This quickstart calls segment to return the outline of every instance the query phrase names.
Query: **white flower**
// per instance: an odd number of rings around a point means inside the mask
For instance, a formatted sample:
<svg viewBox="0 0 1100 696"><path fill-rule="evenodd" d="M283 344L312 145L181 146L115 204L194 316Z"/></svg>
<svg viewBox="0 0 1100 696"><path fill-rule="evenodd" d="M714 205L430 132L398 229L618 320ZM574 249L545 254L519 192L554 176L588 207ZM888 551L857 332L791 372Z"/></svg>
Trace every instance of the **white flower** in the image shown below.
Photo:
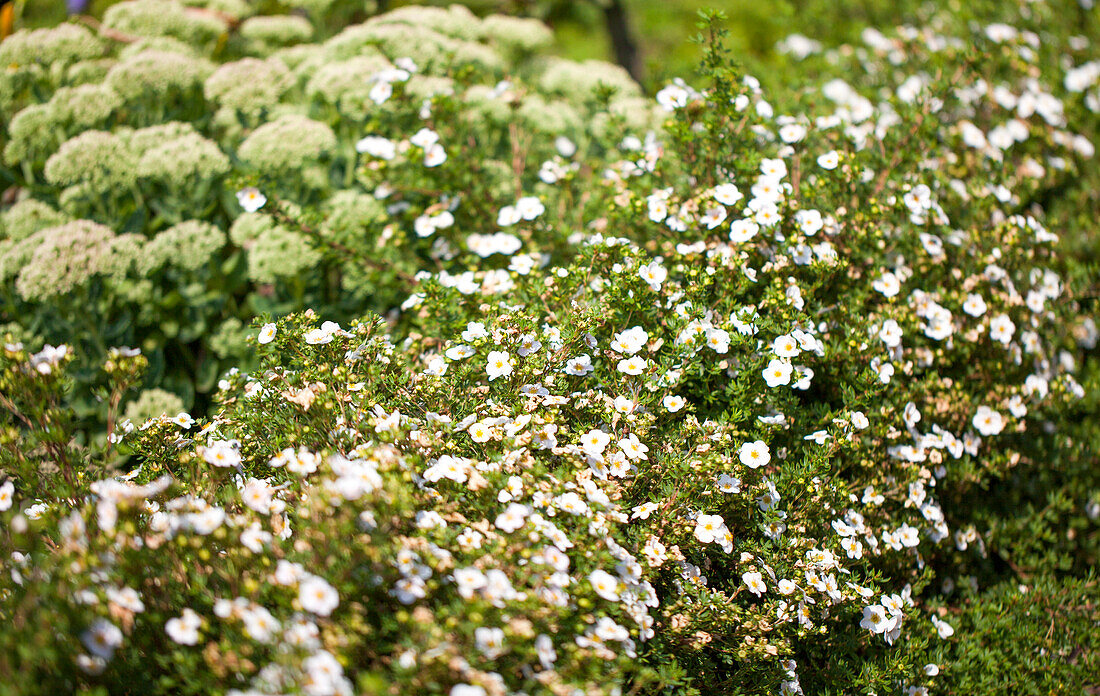
<svg viewBox="0 0 1100 696"><path fill-rule="evenodd" d="M391 160L396 156L396 144L392 141L386 138L378 136L366 136L356 143L356 151L360 153L369 155L378 159Z"/></svg>
<svg viewBox="0 0 1100 696"><path fill-rule="evenodd" d="M712 197L718 202L724 205L734 205L742 199L743 195L735 185L731 183L717 185L712 191Z"/></svg>
<svg viewBox="0 0 1100 696"><path fill-rule="evenodd" d="M495 627L478 627L475 631L475 641L478 649L489 659L493 659L501 655L504 651L504 633L502 629Z"/></svg>
<svg viewBox="0 0 1100 696"><path fill-rule="evenodd" d="M1011 341L1015 331L1015 325L1007 315L1001 314L991 320L990 327L990 336L995 340L1007 345Z"/></svg>
<svg viewBox="0 0 1100 696"><path fill-rule="evenodd" d="M455 684L449 692L449 696L486 696L486 690L480 686L466 684Z"/></svg>
<svg viewBox="0 0 1100 696"><path fill-rule="evenodd" d="M673 84L665 87L656 94L656 99L659 105L667 111L674 111L685 106L690 95L687 89L677 84Z"/></svg>
<svg viewBox="0 0 1100 696"><path fill-rule="evenodd" d="M491 351L488 356L486 371L490 381L497 379L498 377L510 375L512 373L514 365L514 360L506 351Z"/></svg>
<svg viewBox="0 0 1100 696"><path fill-rule="evenodd" d="M614 602L619 600L619 580L605 571L597 569L590 574L588 579L594 591L601 597L606 600Z"/></svg>
<svg viewBox="0 0 1100 696"><path fill-rule="evenodd" d="M265 205L267 201L266 197L255 187L248 187L237 192L236 196L239 204L245 211L251 213L257 211Z"/></svg>
<svg viewBox="0 0 1100 696"><path fill-rule="evenodd" d="M863 617L860 623L861 628L867 629L876 634L883 633L891 629L894 622L887 614L886 609L882 606L876 604L863 608Z"/></svg>
<svg viewBox="0 0 1100 696"><path fill-rule="evenodd" d="M884 272L872 285L873 289L879 292L886 297L890 298L896 296L900 291L900 281L894 273L890 272Z"/></svg>
<svg viewBox="0 0 1100 696"><path fill-rule="evenodd" d="M631 433L629 437L620 440L618 444L628 459L635 460L642 460L647 459L648 446L638 440L636 434Z"/></svg>
<svg viewBox="0 0 1100 696"><path fill-rule="evenodd" d="M777 337L773 343L772 348L777 357L782 358L789 358L796 357L800 352L799 342L791 335L788 334Z"/></svg>
<svg viewBox="0 0 1100 696"><path fill-rule="evenodd" d="M767 589L765 584L762 579L762 575L758 572L747 572L742 575L743 581L751 593L759 597L763 595Z"/></svg>
<svg viewBox="0 0 1100 696"><path fill-rule="evenodd" d="M686 402L681 396L671 394L664 397L662 404L669 412L674 413L682 409Z"/></svg>
<svg viewBox="0 0 1100 696"><path fill-rule="evenodd" d="M878 335L885 345L891 348L897 347L901 342L903 333L898 323L892 319L884 321Z"/></svg>
<svg viewBox="0 0 1100 696"><path fill-rule="evenodd" d="M966 300L963 304L963 310L972 317L980 317L986 313L986 300L975 292L971 292L971 294L966 296Z"/></svg>
<svg viewBox="0 0 1100 696"><path fill-rule="evenodd" d="M731 242L738 243L746 242L755 237L759 230L759 225L754 221L750 219L740 219L732 222L730 226L729 238Z"/></svg>
<svg viewBox="0 0 1100 696"><path fill-rule="evenodd" d="M610 441L610 435L598 429L592 429L582 437L581 446L588 455L595 456L601 456Z"/></svg>
<svg viewBox="0 0 1100 696"><path fill-rule="evenodd" d="M934 615L931 618L932 622L936 629L938 636L942 639L946 639L950 637L954 634L954 628Z"/></svg>
<svg viewBox="0 0 1100 696"><path fill-rule="evenodd" d="M487 581L483 572L475 568L471 567L469 568L462 568L454 570L454 579L462 598L471 599L476 591L486 586Z"/></svg>
<svg viewBox="0 0 1100 696"><path fill-rule="evenodd" d="M267 344L273 341L277 331L276 324L272 323L267 323L261 328L256 341L260 344Z"/></svg>
<svg viewBox="0 0 1100 696"><path fill-rule="evenodd" d="M5 511L11 508L13 503L14 486L12 480L8 480L1 484L0 485L0 511Z"/></svg>
<svg viewBox="0 0 1100 696"><path fill-rule="evenodd" d="M185 429L189 429L194 424L194 420L187 412L181 412L171 419L176 425Z"/></svg>
<svg viewBox="0 0 1100 696"><path fill-rule="evenodd" d="M793 367L789 361L781 359L773 359L763 371L763 377L768 387L774 387L789 384Z"/></svg>
<svg viewBox="0 0 1100 696"><path fill-rule="evenodd" d="M424 158L424 165L430 168L438 166L446 161L447 157L446 152L442 145L435 143L425 149Z"/></svg>
<svg viewBox="0 0 1100 696"><path fill-rule="evenodd" d="M181 617L174 617L166 622L165 629L168 636L177 643L183 645L194 645L198 643L199 637L198 629L201 625L201 620L197 613L186 607L182 613Z"/></svg>
<svg viewBox="0 0 1100 696"><path fill-rule="evenodd" d="M696 527L694 531L694 537L699 541L703 543L710 543L715 541L725 530L725 523L723 519L720 515L712 515L700 514L696 520Z"/></svg>
<svg viewBox="0 0 1100 696"><path fill-rule="evenodd" d="M236 448L228 441L215 441L210 446L203 448L203 457L206 462L215 466L225 468L238 466L241 461L240 455Z"/></svg>
<svg viewBox="0 0 1100 696"><path fill-rule="evenodd" d="M566 364L564 371L568 374L576 376L584 376L594 371L594 367L591 362L591 357L585 353L575 358L570 359Z"/></svg>
<svg viewBox="0 0 1100 696"><path fill-rule="evenodd" d="M635 326L625 331L615 334L611 342L610 347L617 352L628 355L632 355L636 353L646 344L649 339L647 332L639 326Z"/></svg>
<svg viewBox="0 0 1100 696"><path fill-rule="evenodd" d="M739 453L739 458L742 464L751 468L755 469L770 463L770 451L768 445L761 440L756 441L743 443L740 448Z"/></svg>
<svg viewBox="0 0 1100 696"><path fill-rule="evenodd" d="M818 165L824 169L829 170L835 169L839 163L839 154L835 151L830 151L819 156L817 160Z"/></svg>
<svg viewBox="0 0 1100 696"><path fill-rule="evenodd" d="M526 522L527 515L530 514L530 509L525 505L517 503L511 503L504 511L498 515L494 523L497 528L507 533L511 533L522 527Z"/></svg>
<svg viewBox="0 0 1100 696"><path fill-rule="evenodd" d="M652 290L659 291L663 282L667 277L667 271L661 263L655 261L643 266L639 270L639 274Z"/></svg>
<svg viewBox="0 0 1100 696"><path fill-rule="evenodd" d="M88 651L98 657L108 660L112 658L115 650L122 644L123 636L122 631L112 623L100 617L81 635L81 639Z"/></svg>
<svg viewBox="0 0 1100 696"><path fill-rule="evenodd" d="M311 576L301 582L299 586L299 602L304 610L322 616L329 616L339 603L339 596L335 588L322 578L315 576Z"/></svg>
<svg viewBox="0 0 1100 696"><path fill-rule="evenodd" d="M629 375L639 375L643 373L647 366L647 362L638 356L633 356L631 358L620 360L617 366L618 371L622 372Z"/></svg>
<svg viewBox="0 0 1100 696"><path fill-rule="evenodd" d="M852 426L858 430L866 429L870 424L868 419L864 413L860 411L856 411L851 413L851 420Z"/></svg>
<svg viewBox="0 0 1100 696"><path fill-rule="evenodd" d="M973 426L978 430L981 435L986 436L996 435L1002 432L1005 424L1003 416L997 411L987 406L983 405L979 406L972 420Z"/></svg>
<svg viewBox="0 0 1100 696"><path fill-rule="evenodd" d="M518 199L515 206L516 211L521 218L528 221L533 220L540 216L545 210L545 205L536 197L531 196Z"/></svg>
<svg viewBox="0 0 1100 696"><path fill-rule="evenodd" d="M782 126L779 130L779 135L781 140L786 143L793 143L801 141L806 136L806 128L799 124L792 123Z"/></svg>
<svg viewBox="0 0 1100 696"><path fill-rule="evenodd" d="M705 334L707 345L717 353L724 354L728 351L730 336L725 330L717 328L707 328Z"/></svg>

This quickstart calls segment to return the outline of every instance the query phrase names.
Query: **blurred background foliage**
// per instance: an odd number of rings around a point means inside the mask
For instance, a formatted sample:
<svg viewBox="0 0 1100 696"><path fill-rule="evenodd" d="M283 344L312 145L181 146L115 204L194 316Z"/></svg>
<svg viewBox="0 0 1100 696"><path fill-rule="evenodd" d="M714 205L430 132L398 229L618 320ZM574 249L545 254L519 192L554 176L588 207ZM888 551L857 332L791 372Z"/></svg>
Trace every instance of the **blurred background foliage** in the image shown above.
<svg viewBox="0 0 1100 696"><path fill-rule="evenodd" d="M772 0L763 3L758 0L472 0L462 3L480 16L496 13L537 18L549 24L555 32L557 54L575 60L597 59L623 63L651 94L670 78L690 76L698 63L698 50L692 42L701 9L716 9L726 14L730 46L738 60L765 82L790 84L812 79L812 75L790 69L796 61L778 51L775 44L792 33L800 33L829 45L854 41L865 27L923 23L945 7L960 16L978 21L995 21L1004 8L999 0ZM351 22L406 5L452 5L451 0L337 0L287 3L271 0L249 2L252 14L312 13L301 6L325 7L323 23L311 16L315 24L324 24L332 35ZM71 11L98 19L116 0L17 0L17 26L31 28L57 25ZM1096 14L1080 5L1077 16L1066 19L1086 30L1096 28ZM615 42L616 33L629 45L626 56ZM212 8L220 3L198 3ZM228 9L233 3L227 0L221 4Z"/></svg>

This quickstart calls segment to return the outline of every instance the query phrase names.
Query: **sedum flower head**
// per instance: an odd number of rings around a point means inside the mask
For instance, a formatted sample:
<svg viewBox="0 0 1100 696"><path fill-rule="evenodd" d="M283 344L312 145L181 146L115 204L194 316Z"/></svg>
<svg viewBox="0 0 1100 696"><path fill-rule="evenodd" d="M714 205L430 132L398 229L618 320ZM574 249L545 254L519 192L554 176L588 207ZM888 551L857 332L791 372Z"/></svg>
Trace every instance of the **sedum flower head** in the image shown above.
<svg viewBox="0 0 1100 696"><path fill-rule="evenodd" d="M155 107L176 95L198 89L214 69L208 61L181 53L157 50L146 50L128 56L113 67L107 75L106 83L127 100L133 102L143 102Z"/></svg>
<svg viewBox="0 0 1100 696"><path fill-rule="evenodd" d="M352 117L361 118L375 105L369 94L376 84L375 76L394 66L380 53L322 65L311 78L306 88L307 94L336 106Z"/></svg>
<svg viewBox="0 0 1100 696"><path fill-rule="evenodd" d="M195 185L221 177L231 169L228 157L221 151L216 143L197 134L191 133L154 145L140 154L137 167L138 175L143 178L159 181L178 188Z"/></svg>
<svg viewBox="0 0 1100 696"><path fill-rule="evenodd" d="M240 19L248 18L254 14L256 10L248 0L181 0L182 4L191 7L197 7L211 10Z"/></svg>
<svg viewBox="0 0 1100 696"><path fill-rule="evenodd" d="M245 355L247 351L247 337L253 332L236 317L230 317L223 322L212 332L207 341L214 354L222 358Z"/></svg>
<svg viewBox="0 0 1100 696"><path fill-rule="evenodd" d="M450 60L450 67L472 67L496 73L503 72L506 68L505 60L495 49L487 45L472 41L456 41L449 46Z"/></svg>
<svg viewBox="0 0 1100 696"><path fill-rule="evenodd" d="M127 404L123 416L137 426L151 419L163 416L173 417L186 410L181 398L175 394L159 388L152 388L143 391L136 399Z"/></svg>
<svg viewBox="0 0 1100 696"><path fill-rule="evenodd" d="M86 84L78 86L58 88L48 103L56 120L68 126L81 129L97 128L104 124L122 104L122 98L107 85L97 84Z"/></svg>
<svg viewBox="0 0 1100 696"><path fill-rule="evenodd" d="M85 27L76 24L66 23L53 28L29 31L23 30L13 33L0 44L0 65L7 67L20 67L31 64L46 66L64 65L103 56L105 44Z"/></svg>
<svg viewBox="0 0 1100 696"><path fill-rule="evenodd" d="M372 22L380 24L403 24L418 28L428 28L446 36L472 41L480 40L484 34L482 23L465 5L454 4L447 8L418 6L409 6L401 7L373 19Z"/></svg>
<svg viewBox="0 0 1100 696"><path fill-rule="evenodd" d="M413 76L406 82L405 91L409 94L420 99L427 99L439 95L455 95L455 82L452 78L417 74Z"/></svg>
<svg viewBox="0 0 1100 696"><path fill-rule="evenodd" d="M41 300L66 294L95 276L107 276L120 278L126 274L140 251L142 239L137 235L129 234L116 236L110 228L88 220L78 220L42 230L25 240L33 249L16 279L16 289L25 300Z"/></svg>
<svg viewBox="0 0 1100 696"><path fill-rule="evenodd" d="M598 60L589 60L581 62L553 58L548 60L546 67L539 80L540 87L547 92L578 100L584 100L593 96L602 85L614 88L617 95L641 96L641 90L639 86L622 67Z"/></svg>
<svg viewBox="0 0 1100 696"><path fill-rule="evenodd" d="M324 52L329 59L344 60L358 56L380 52L392 60L405 56L411 58L423 69L440 62L447 54L446 46L455 40L425 27L418 28L402 23L379 23L374 19L363 24L351 26L324 43Z"/></svg>
<svg viewBox="0 0 1100 696"><path fill-rule="evenodd" d="M576 131L582 126L582 120L580 114L569 103L558 100L548 101L539 95L531 94L524 98L523 102L519 109L519 114L526 122L528 127L538 132L550 134L559 134Z"/></svg>
<svg viewBox="0 0 1100 696"><path fill-rule="evenodd" d="M484 19L482 25L484 36L497 45L515 54L531 53L546 49L552 46L554 39L552 30L542 22L535 19L494 14Z"/></svg>
<svg viewBox="0 0 1100 696"><path fill-rule="evenodd" d="M185 137L200 135L190 123L178 121L164 123L139 129L121 129L115 133L132 151L138 155L167 141Z"/></svg>
<svg viewBox="0 0 1100 696"><path fill-rule="evenodd" d="M123 139L112 133L91 129L64 142L56 153L47 160L45 168L46 179L51 183L63 186L85 185L89 192L105 191L115 187L127 187L136 181L136 159Z"/></svg>
<svg viewBox="0 0 1100 696"><path fill-rule="evenodd" d="M326 233L343 242L355 242L362 243L365 238L374 238L373 230L387 218L384 205L372 195L363 194L353 190L342 190L333 195L326 203L327 215L322 229Z"/></svg>
<svg viewBox="0 0 1100 696"><path fill-rule="evenodd" d="M234 220L229 230L229 238L236 245L246 249L250 248L255 241L271 232L276 226L275 221L268 215L256 212L250 212L243 214Z"/></svg>
<svg viewBox="0 0 1100 696"><path fill-rule="evenodd" d="M267 233L253 241L247 252L248 272L249 278L258 283L273 283L279 278L296 276L303 272L316 266L321 261L321 254L311 246L308 240L299 234L276 225Z"/></svg>
<svg viewBox="0 0 1100 696"><path fill-rule="evenodd" d="M108 87L101 85L82 85L75 87L63 87L57 90L46 104L33 104L23 109L12 118L9 128L10 139L4 149L4 159L10 163L25 162L40 166L60 145L68 135L74 135L80 131L102 127L121 104L121 99Z"/></svg>
<svg viewBox="0 0 1100 696"><path fill-rule="evenodd" d="M299 169L304 162L314 162L321 159L335 147L336 137L329 126L301 115L289 114L259 127L241 144L238 154L242 160L257 169L274 173L286 169Z"/></svg>
<svg viewBox="0 0 1100 696"><path fill-rule="evenodd" d="M142 274L148 274L168 265L187 271L194 271L207 265L226 243L226 234L213 224L196 220L189 220L173 226L159 233L143 246L141 257L136 262L137 270Z"/></svg>
<svg viewBox="0 0 1100 696"><path fill-rule="evenodd" d="M222 65L204 82L204 92L207 100L215 102L222 106L248 113L256 113L277 103L282 95L291 85L292 81L289 70L281 60L274 58L263 60L252 58L247 58Z"/></svg>
<svg viewBox="0 0 1100 696"><path fill-rule="evenodd" d="M9 164L40 161L55 151L60 144L59 137L53 118L53 114L48 104L31 104L14 115L9 124L9 139L3 150L4 160Z"/></svg>
<svg viewBox="0 0 1100 696"><path fill-rule="evenodd" d="M20 241L29 237L39 230L60 225L69 221L66 216L45 203L33 198L27 198L15 203L12 207L0 214L0 238L16 241Z"/></svg>
<svg viewBox="0 0 1100 696"><path fill-rule="evenodd" d="M111 67L118 62L113 58L100 58L91 60L82 61L69 66L65 75L65 80L69 86L76 86L86 84L99 84L104 80Z"/></svg>
<svg viewBox="0 0 1100 696"><path fill-rule="evenodd" d="M228 29L226 22L213 13L190 12L182 4L168 0L129 0L110 6L103 15L103 23L105 27L136 36L166 36L175 38L190 45L212 47Z"/></svg>
<svg viewBox="0 0 1100 696"><path fill-rule="evenodd" d="M314 33L313 27L306 18L296 15L276 15L274 16L260 16L252 17L242 22L238 30L241 37L246 41L251 53L265 55L277 49L309 41Z"/></svg>

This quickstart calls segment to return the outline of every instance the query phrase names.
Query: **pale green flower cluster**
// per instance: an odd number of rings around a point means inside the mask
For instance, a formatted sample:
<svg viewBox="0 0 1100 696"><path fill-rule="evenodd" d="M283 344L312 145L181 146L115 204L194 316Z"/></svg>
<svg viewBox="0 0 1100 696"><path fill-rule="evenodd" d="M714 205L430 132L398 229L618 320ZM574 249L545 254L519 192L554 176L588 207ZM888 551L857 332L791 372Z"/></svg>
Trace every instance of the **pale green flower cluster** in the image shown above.
<svg viewBox="0 0 1100 696"><path fill-rule="evenodd" d="M371 97L371 92L377 82L372 78L383 71L393 67L387 58L377 53L372 53L337 62L327 62L320 65L307 84L306 93L311 97L334 107L351 118L358 120L363 119L376 106Z"/></svg>
<svg viewBox="0 0 1100 696"><path fill-rule="evenodd" d="M17 32L0 44L0 64L11 70L34 64L45 67L52 67L69 64L98 57L104 53L104 43L87 29L75 24L64 24L57 27L26 32Z"/></svg>
<svg viewBox="0 0 1100 696"><path fill-rule="evenodd" d="M78 220L55 227L46 228L27 238L21 245L26 253L26 262L16 277L15 286L21 296L29 301L46 299L68 293L96 276L122 277L129 271L142 246L142 237L133 234L117 235L109 228L87 220Z"/></svg>
<svg viewBox="0 0 1100 696"><path fill-rule="evenodd" d="M25 239L40 230L49 227L60 225L68 221L67 217L45 203L33 198L25 198L0 214L0 239L19 241Z"/></svg>
<svg viewBox="0 0 1100 696"><path fill-rule="evenodd" d="M187 271L194 271L208 264L226 243L226 234L213 224L196 220L188 220L161 232L143 245L141 257L136 260L136 268L142 275L148 275L166 266L172 267Z"/></svg>
<svg viewBox="0 0 1100 696"><path fill-rule="evenodd" d="M213 66L208 61L180 52L151 49L130 55L111 68L105 82L128 101L163 103L186 96L192 90L201 91L203 83L213 70Z"/></svg>
<svg viewBox="0 0 1100 696"><path fill-rule="evenodd" d="M329 126L302 115L288 114L259 127L241 143L238 153L241 160L257 170L273 173L286 169L293 169L312 162L317 162L332 151L336 144L336 136Z"/></svg>
<svg viewBox="0 0 1100 696"><path fill-rule="evenodd" d="M288 68L281 60L274 58L263 60L255 58L244 59L222 65L209 76L203 85L206 99L223 107L251 114L261 111L277 104L281 96L292 85Z"/></svg>
<svg viewBox="0 0 1100 696"><path fill-rule="evenodd" d="M238 30L240 37L246 41L249 52L259 55L266 55L278 49L308 41L313 37L314 29L307 19L296 15L278 15L274 16L258 16L249 18L242 22Z"/></svg>
<svg viewBox="0 0 1100 696"><path fill-rule="evenodd" d="M136 180L136 157L123 139L114 133L98 130L88 130L63 143L60 148L46 163L45 174L47 181L56 185L70 187L79 185L90 194L105 192L113 188L131 186Z"/></svg>
<svg viewBox="0 0 1100 696"><path fill-rule="evenodd" d="M210 48L229 30L226 22L215 14L190 11L180 3L169 0L129 0L110 6L104 14L103 21L104 26L133 36L172 37L190 45Z"/></svg>
<svg viewBox="0 0 1100 696"><path fill-rule="evenodd" d="M303 236L275 223L270 216L257 213L247 213L237 218L229 231L231 241L247 251L248 277L258 283L273 283L280 278L294 277L303 271L314 267L319 263L321 255Z"/></svg>
<svg viewBox="0 0 1100 696"><path fill-rule="evenodd" d="M221 151L216 143L192 132L164 142L144 150L138 160L137 173L141 177L176 187L194 186L222 176L230 170L229 158Z"/></svg>
<svg viewBox="0 0 1100 696"><path fill-rule="evenodd" d="M173 417L185 410L183 401L175 394L160 388L153 388L142 391L136 399L127 404L123 416L133 424L140 425L151 419L162 416Z"/></svg>

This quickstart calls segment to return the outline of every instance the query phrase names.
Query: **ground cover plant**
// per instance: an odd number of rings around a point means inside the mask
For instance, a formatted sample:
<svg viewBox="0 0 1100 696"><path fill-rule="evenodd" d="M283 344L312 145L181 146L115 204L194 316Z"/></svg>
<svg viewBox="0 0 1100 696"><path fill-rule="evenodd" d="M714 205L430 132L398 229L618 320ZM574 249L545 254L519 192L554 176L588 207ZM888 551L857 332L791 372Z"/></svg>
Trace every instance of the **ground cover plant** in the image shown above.
<svg viewBox="0 0 1100 696"><path fill-rule="evenodd" d="M617 68L545 58L546 28L506 17L479 20L460 8L404 10L370 19L320 43L250 43L173 3L141 0L112 7L111 31L154 34L120 46L69 25L0 45L15 55L2 92L12 113L4 159L21 192L4 218L3 267L10 321L0 358L0 544L7 564L0 580L0 688L13 693L452 694L1088 693L1099 686L1100 600L1095 577L1100 513L1094 163L1100 72L1092 38L1075 31L1058 5L1001 4L999 22L942 11L922 26L865 31L859 44L825 49L796 36L783 45L802 62L807 82L780 92L733 65L718 15L701 22L701 74L665 85L651 100ZM92 93L115 110L89 123L63 107ZM204 414L184 404L186 381L212 393ZM88 412L99 414L103 437L88 436Z"/></svg>

